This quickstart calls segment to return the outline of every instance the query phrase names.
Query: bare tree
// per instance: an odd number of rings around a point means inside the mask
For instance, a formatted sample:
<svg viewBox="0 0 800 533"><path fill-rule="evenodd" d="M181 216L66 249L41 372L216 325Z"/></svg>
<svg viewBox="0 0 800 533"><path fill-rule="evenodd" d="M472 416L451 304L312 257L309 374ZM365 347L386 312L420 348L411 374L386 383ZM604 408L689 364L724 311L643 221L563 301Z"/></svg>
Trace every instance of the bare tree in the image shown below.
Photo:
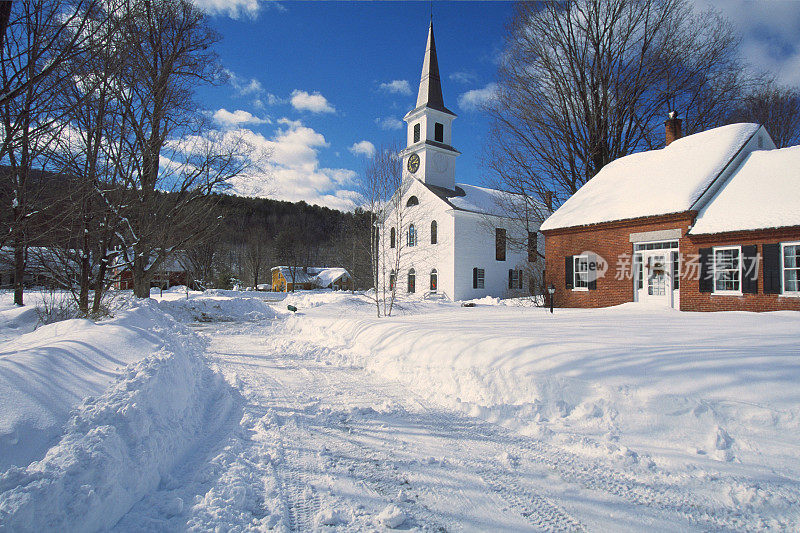
<svg viewBox="0 0 800 533"><path fill-rule="evenodd" d="M64 116L70 110L59 97L61 87L76 75L74 66L80 56L94 45L88 35L88 25L93 16L93 2L74 0L19 0L10 7L8 25L4 35L0 68L0 121L3 131L0 140L0 159L7 163L8 169L0 178L4 189L11 191L11 205L7 207L9 215L5 219L6 230L0 238L0 247L8 239L14 249L14 300L17 305L23 305L27 247L32 239L46 230L46 226L32 227L38 217L31 210L43 188L37 182L48 175L35 170L52 168L52 145L66 127Z"/></svg>
<svg viewBox="0 0 800 533"><path fill-rule="evenodd" d="M763 125L767 130L778 148L800 144L800 91L797 87L781 86L772 80L768 80L762 84L757 85L753 90L744 97L740 105L732 111L728 119L730 123L741 122L754 122Z"/></svg>
<svg viewBox="0 0 800 533"><path fill-rule="evenodd" d="M499 71L497 96L486 107L493 122L484 162L506 191L526 194L543 203L550 192L558 205L612 161L631 152L663 146L663 123L669 111L677 111L683 119L684 129L690 133L724 122L730 104L738 99L743 81L737 58L737 40L729 24L716 13L695 14L686 0L574 0L565 2L519 3L508 30L506 48Z"/></svg>
<svg viewBox="0 0 800 533"><path fill-rule="evenodd" d="M361 190L364 201L364 209L368 212L371 231L369 244L375 301L377 316L390 316L394 306L401 259L405 244L402 236L404 228L403 183L402 161L396 146L381 146L366 162Z"/></svg>
<svg viewBox="0 0 800 533"><path fill-rule="evenodd" d="M253 287L257 290L259 283L259 277L268 267L273 252L273 248L270 236L264 229L263 224L251 224L247 232L246 240L245 261L252 277L253 283Z"/></svg>
<svg viewBox="0 0 800 533"><path fill-rule="evenodd" d="M137 297L148 297L150 281L163 263L177 250L203 239L206 233L216 229L200 226L204 213L202 200L225 184L226 180L244 172L252 165L250 145L233 133L210 133L193 97L195 89L202 84L215 83L221 79L221 70L211 47L219 38L208 24L204 13L187 0L155 0L146 2L124 0L117 12L125 17L119 31L126 48L125 62L120 72L118 98L121 104L124 122L120 144L112 155L125 188L130 194L126 207L118 213L126 225L122 233L124 260L132 269L134 293Z"/></svg>

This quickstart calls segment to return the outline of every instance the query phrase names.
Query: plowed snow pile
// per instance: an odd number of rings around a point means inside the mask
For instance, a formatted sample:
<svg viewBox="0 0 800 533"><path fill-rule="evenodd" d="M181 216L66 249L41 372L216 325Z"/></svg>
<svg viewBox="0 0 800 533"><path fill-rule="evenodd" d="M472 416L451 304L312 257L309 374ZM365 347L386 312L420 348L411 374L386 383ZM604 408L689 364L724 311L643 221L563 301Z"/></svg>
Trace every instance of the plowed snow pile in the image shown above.
<svg viewBox="0 0 800 533"><path fill-rule="evenodd" d="M351 298L341 302L315 308L290 320L286 327L301 338L341 349L348 359L339 363L360 365L383 377L401 380L420 394L469 413L551 439L582 453L618 456L622 461L651 461L680 468L692 468L692 463L742 464L779 471L791 476L800 475L800 390L800 313L685 313L626 305L615 308L588 310L558 308L552 316L545 308L502 306L488 300L471 309L444 305L421 308L419 313L376 319L366 304L358 310Z"/></svg>
<svg viewBox="0 0 800 533"><path fill-rule="evenodd" d="M218 322L249 321L267 320L276 317L276 312L260 298L218 296L214 295L208 296L203 293L198 295L185 298L162 300L159 304L162 309L180 321Z"/></svg>
<svg viewBox="0 0 800 533"><path fill-rule="evenodd" d="M0 345L0 462L0 525L11 530L95 530L111 528L132 505L158 486L163 476L195 445L199 436L212 429L234 405L231 390L219 373L212 370L201 356L204 346L197 336L158 309L157 303L147 300L119 313L117 317L99 325L87 320L71 320L45 326Z"/></svg>

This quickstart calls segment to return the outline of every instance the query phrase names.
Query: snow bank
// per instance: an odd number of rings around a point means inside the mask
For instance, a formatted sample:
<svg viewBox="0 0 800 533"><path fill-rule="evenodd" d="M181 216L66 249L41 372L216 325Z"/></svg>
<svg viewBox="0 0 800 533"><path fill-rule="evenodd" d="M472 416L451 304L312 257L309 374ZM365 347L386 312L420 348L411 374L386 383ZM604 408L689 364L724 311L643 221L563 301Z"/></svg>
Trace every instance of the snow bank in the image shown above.
<svg viewBox="0 0 800 533"><path fill-rule="evenodd" d="M107 324L97 325L79 319L46 326L3 346L0 358L0 407L5 440L2 457L10 450L21 465L26 454L14 445L41 449L43 443L33 435L61 431L60 419L72 404L81 403L73 410L58 441L42 459L25 466L14 466L0 475L0 524L11 530L107 530L144 495L158 486L161 480L195 444L199 434L213 429L233 406L230 386L197 355L203 347L197 336L158 310L154 302L146 301ZM19 436L9 440L9 429Z"/></svg>
<svg viewBox="0 0 800 533"><path fill-rule="evenodd" d="M38 323L39 319L35 308L31 306L26 306L22 307L12 307L8 309L0 310L0 342L5 341L25 333L33 331Z"/></svg>
<svg viewBox="0 0 800 533"><path fill-rule="evenodd" d="M642 309L633 304L605 310L558 309L553 316L546 309L500 306L450 309L378 320L322 307L288 321L287 328L307 339L341 348L347 359L339 363L360 365L383 377L401 381L426 398L542 435L556 435L592 454L599 441L604 450L625 460L646 454L668 461L680 456L679 466L696 458L748 462L800 473L796 458L800 451L800 363L797 348L800 338L800 313L682 313L670 310ZM575 435L591 438L592 444L576 444Z"/></svg>
<svg viewBox="0 0 800 533"><path fill-rule="evenodd" d="M253 321L272 319L276 316L275 311L260 298L208 296L204 293L194 297L170 300L164 300L158 303L162 309L180 321L185 322L195 321L206 322ZM236 293L240 295L248 293Z"/></svg>

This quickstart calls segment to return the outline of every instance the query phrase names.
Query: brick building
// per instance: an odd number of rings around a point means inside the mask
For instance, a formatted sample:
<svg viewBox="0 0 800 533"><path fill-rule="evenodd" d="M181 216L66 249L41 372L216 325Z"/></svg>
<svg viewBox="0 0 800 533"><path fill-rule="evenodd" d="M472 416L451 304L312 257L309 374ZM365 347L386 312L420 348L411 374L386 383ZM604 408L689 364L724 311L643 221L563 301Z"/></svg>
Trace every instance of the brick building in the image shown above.
<svg viewBox="0 0 800 533"><path fill-rule="evenodd" d="M751 311L800 310L800 147L777 149L765 129L757 124L734 124L680 138L680 119L672 118L666 122L666 148L629 155L612 162L565 202L540 228L545 237L547 283L555 286L555 305L562 307L604 307L633 301L690 311L743 310Z"/></svg>

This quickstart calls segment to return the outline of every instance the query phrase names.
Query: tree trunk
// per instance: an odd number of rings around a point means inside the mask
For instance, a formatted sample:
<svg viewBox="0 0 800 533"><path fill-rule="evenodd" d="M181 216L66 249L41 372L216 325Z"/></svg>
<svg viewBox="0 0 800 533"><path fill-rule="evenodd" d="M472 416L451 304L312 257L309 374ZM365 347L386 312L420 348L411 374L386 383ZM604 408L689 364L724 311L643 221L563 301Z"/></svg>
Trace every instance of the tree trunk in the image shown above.
<svg viewBox="0 0 800 533"><path fill-rule="evenodd" d="M150 279L145 270L146 266L144 257L138 252L136 246L134 249L135 255L132 267L133 287L134 296L138 298L149 298L150 294Z"/></svg>
<svg viewBox="0 0 800 533"><path fill-rule="evenodd" d="M23 306L24 302L23 298L24 290L25 260L25 250L24 237L19 234L15 240L14 249L14 303L19 306Z"/></svg>

